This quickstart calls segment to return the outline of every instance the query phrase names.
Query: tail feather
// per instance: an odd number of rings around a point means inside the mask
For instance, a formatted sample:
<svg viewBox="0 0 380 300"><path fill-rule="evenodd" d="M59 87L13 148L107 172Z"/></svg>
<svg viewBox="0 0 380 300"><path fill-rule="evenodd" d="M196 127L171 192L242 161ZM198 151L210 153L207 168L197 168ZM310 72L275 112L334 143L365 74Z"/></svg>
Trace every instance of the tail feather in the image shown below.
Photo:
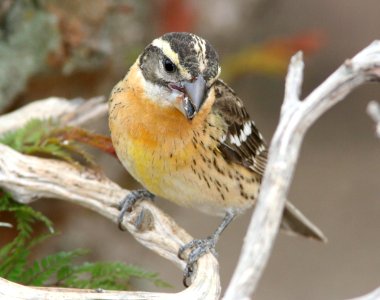
<svg viewBox="0 0 380 300"><path fill-rule="evenodd" d="M327 242L327 238L319 228L315 225L305 216L291 203L288 200L285 205L281 227L286 233L299 235L317 240L323 242Z"/></svg>

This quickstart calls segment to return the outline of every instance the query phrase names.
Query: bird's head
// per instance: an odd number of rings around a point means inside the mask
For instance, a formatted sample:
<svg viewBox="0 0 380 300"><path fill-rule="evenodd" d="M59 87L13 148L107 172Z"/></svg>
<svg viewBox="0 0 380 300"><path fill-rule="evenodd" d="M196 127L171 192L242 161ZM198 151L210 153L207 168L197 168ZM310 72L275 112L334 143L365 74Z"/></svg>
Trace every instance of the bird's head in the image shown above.
<svg viewBox="0 0 380 300"><path fill-rule="evenodd" d="M137 62L145 80L146 91L149 95L149 98L164 106L172 106L179 110L187 119L191 120L200 110L206 99L210 89L213 84L217 79L220 73L220 68L218 60L218 55L209 42L191 33L177 32L173 33L168 33L156 39L144 49Z"/></svg>

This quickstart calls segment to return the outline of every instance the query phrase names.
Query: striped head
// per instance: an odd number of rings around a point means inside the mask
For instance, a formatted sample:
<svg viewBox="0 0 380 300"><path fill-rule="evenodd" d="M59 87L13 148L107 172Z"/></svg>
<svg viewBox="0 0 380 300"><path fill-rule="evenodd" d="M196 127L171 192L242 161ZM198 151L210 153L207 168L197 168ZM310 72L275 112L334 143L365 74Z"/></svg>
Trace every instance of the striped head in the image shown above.
<svg viewBox="0 0 380 300"><path fill-rule="evenodd" d="M197 113L201 110L210 89L219 76L220 70L218 55L209 42L191 33L168 33L156 39L144 49L137 62L145 81L145 89L148 94L149 98L163 106L174 106L189 120L193 119Z"/></svg>

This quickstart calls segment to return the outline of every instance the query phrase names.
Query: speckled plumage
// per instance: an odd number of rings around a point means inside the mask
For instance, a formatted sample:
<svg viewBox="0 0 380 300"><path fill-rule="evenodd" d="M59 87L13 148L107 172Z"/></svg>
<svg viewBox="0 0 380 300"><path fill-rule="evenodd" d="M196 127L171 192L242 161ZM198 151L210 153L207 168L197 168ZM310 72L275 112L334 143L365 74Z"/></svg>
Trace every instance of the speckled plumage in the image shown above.
<svg viewBox="0 0 380 300"><path fill-rule="evenodd" d="M249 118L243 106L237 106L236 98L231 89L227 88L221 81L215 82L201 111L192 121L186 120L177 110L170 107L158 107L147 99L140 79L134 78L143 76L137 66L131 68L129 75L115 87L110 105L110 125L113 141L120 160L131 174L152 193L172 201L180 205L197 209L209 214L218 215L223 215L229 210L240 212L252 206L257 196L262 173L257 172L258 168L252 163L256 155L255 150L247 156L243 154L256 145L264 145L255 128L244 144L248 150L240 151L235 145L230 143L227 137L223 143L223 136L228 136L235 133ZM235 121L226 119L224 115L228 110L230 114L235 114ZM262 156L264 162L266 156Z"/></svg>
<svg viewBox="0 0 380 300"><path fill-rule="evenodd" d="M118 157L133 177L152 193L186 207L191 207L212 215L226 215L225 220L214 234L213 243L207 246L212 248L221 232L236 214L240 213L253 206L257 198L267 159L267 149L264 139L249 116L241 100L232 89L219 79L220 69L217 53L208 42L195 35L187 33L168 33L148 45L124 78L113 89L109 104L109 124L112 138ZM285 212L284 228L296 231L303 235L323 240L321 233L301 214L292 206L287 205ZM184 106L189 104L196 112L190 115Z"/></svg>

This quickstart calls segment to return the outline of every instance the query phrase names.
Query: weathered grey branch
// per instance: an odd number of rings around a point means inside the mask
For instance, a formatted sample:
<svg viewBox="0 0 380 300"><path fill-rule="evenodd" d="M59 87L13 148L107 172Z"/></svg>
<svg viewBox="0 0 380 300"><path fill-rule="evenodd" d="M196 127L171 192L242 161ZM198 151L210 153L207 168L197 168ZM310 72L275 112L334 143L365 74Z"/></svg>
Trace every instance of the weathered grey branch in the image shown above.
<svg viewBox="0 0 380 300"><path fill-rule="evenodd" d="M378 138L380 138L380 105L379 103L375 101L371 101L368 105L367 108L367 112L372 118L376 124L376 133Z"/></svg>
<svg viewBox="0 0 380 300"><path fill-rule="evenodd" d="M33 102L15 111L0 117L0 135L8 131L17 129L25 125L30 120L34 118L37 119L46 119L51 118L60 120L63 124L74 125L81 125L107 114L107 104L104 97L96 97L89 100L85 100L80 98L72 100L68 100L63 98L52 97L47 99Z"/></svg>
<svg viewBox="0 0 380 300"><path fill-rule="evenodd" d="M230 300L239 299L244 300L249 299L250 295L254 292L269 257L278 230L285 201L293 176L303 138L310 126L326 111L341 100L354 89L360 85L370 81L380 81L380 41L376 41L349 60L348 60L309 95L302 102L300 99L303 71L302 53L298 53L292 57L287 76L284 102L282 107L280 121L273 138L269 149L269 158L262 184L259 199L245 238L239 261L225 295L224 300Z"/></svg>
<svg viewBox="0 0 380 300"><path fill-rule="evenodd" d="M376 300L380 299L380 288L378 288L373 291L365 295L356 298L348 299L351 300Z"/></svg>
<svg viewBox="0 0 380 300"><path fill-rule="evenodd" d="M0 222L0 227L5 227L12 228L13 227L12 224L5 222Z"/></svg>

